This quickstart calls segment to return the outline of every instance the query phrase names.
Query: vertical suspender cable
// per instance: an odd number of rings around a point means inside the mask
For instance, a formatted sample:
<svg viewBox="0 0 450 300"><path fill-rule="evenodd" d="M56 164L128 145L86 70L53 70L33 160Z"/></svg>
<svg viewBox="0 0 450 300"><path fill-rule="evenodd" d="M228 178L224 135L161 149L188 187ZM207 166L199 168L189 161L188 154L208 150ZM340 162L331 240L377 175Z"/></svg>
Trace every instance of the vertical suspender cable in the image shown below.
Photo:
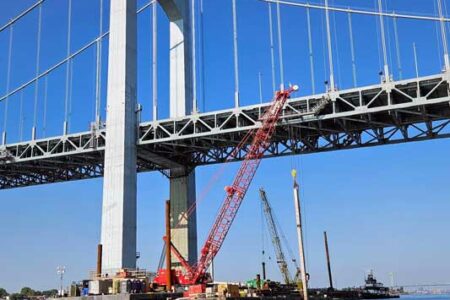
<svg viewBox="0 0 450 300"><path fill-rule="evenodd" d="M197 85L196 58L196 38L195 7L195 0L191 0L191 26L192 48L192 87L193 109L193 113L198 113L197 100Z"/></svg>
<svg viewBox="0 0 450 300"><path fill-rule="evenodd" d="M200 61L201 65L201 74L200 72L201 78L202 98L202 111L205 112L205 96L206 98L205 92L206 88L205 87L205 61L204 32L204 26L203 5L203 0L200 0L200 13L201 33L200 31L201 37L201 57Z"/></svg>
<svg viewBox="0 0 450 300"><path fill-rule="evenodd" d="M66 87L65 96L65 103L64 108L65 106L64 125L64 135L68 133L68 128L69 100L69 88L70 74L70 70L71 60L69 59L67 63L66 70L66 78L65 89ZM72 6L72 0L68 0L68 21L67 42L67 57L71 56L70 55L71 49L71 28Z"/></svg>
<svg viewBox="0 0 450 300"><path fill-rule="evenodd" d="M326 8L325 7L326 19L327 38L328 50L329 69L330 75L330 80L329 85L330 83L329 91L334 92L335 90L334 70L333 63L332 45L331 40L331 33L330 26L329 13L328 0L325 0L325 4Z"/></svg>
<svg viewBox="0 0 450 300"><path fill-rule="evenodd" d="M37 42L36 64L36 78L39 74L40 64L41 38L42 24L42 4L40 4L39 7L38 25ZM36 137L37 117L38 100L39 88L39 79L37 79L35 83L34 107L33 125L32 130L32 139L33 141Z"/></svg>
<svg viewBox="0 0 450 300"><path fill-rule="evenodd" d="M326 55L327 51L325 44L326 36L325 30L326 26L325 15L324 13L322 16L321 14L321 24L320 28L321 32L321 38L322 54L324 78L327 78L329 77L328 72L329 71L327 67L326 69L327 61L326 62L327 53ZM327 92L328 89L328 83L329 85L328 79L325 82L325 86Z"/></svg>
<svg viewBox="0 0 450 300"><path fill-rule="evenodd" d="M380 23L381 41L383 54L384 68L384 73L385 81L388 82L390 81L390 76L387 59L387 52L385 35L384 22L384 18L382 14L383 13L382 0L378 0L378 4L379 16Z"/></svg>
<svg viewBox="0 0 450 300"><path fill-rule="evenodd" d="M442 68L442 59L441 46L439 40L440 39L439 36L440 36L439 31L439 22L434 22L435 26L436 42L436 46L437 55L439 62L440 67ZM433 11L435 15L438 14L437 9L436 1L433 1L434 11Z"/></svg>
<svg viewBox="0 0 450 300"><path fill-rule="evenodd" d="M14 30L13 26L12 24L10 28L9 43L8 58L7 75L7 79L6 88L9 95L10 87L11 75L12 54L12 49ZM8 116L8 108L9 96L5 99L4 118L4 120L2 138L2 144L5 145L6 143L7 120Z"/></svg>
<svg viewBox="0 0 450 300"><path fill-rule="evenodd" d="M68 102L69 106L68 113L68 132L70 132L71 121L72 115L72 107L73 101L72 103L73 91L73 64L72 60L69 60L70 73L69 80L69 95Z"/></svg>
<svg viewBox="0 0 450 300"><path fill-rule="evenodd" d="M399 39L398 32L397 19L395 16L393 19L394 35L396 50L397 66L399 74L399 79L402 80L402 68L401 57Z"/></svg>
<svg viewBox="0 0 450 300"><path fill-rule="evenodd" d="M19 141L23 141L23 134L24 124L23 107L23 91L22 89L20 95L19 112Z"/></svg>
<svg viewBox="0 0 450 300"><path fill-rule="evenodd" d="M261 105L263 101L262 84L262 75L260 71L258 74L259 93L259 97L260 103Z"/></svg>
<svg viewBox="0 0 450 300"><path fill-rule="evenodd" d="M234 59L234 65L235 95L235 108L239 107L239 75L238 58L237 27L237 21L236 4L236 0L232 0L232 4L233 26L233 37Z"/></svg>
<svg viewBox="0 0 450 300"><path fill-rule="evenodd" d="M311 84L312 88L312 93L314 96L315 92L315 78L314 65L313 46L312 39L311 24L310 9L308 6L306 9L307 22L308 38L309 53L310 67Z"/></svg>
<svg viewBox="0 0 450 300"><path fill-rule="evenodd" d="M341 77L342 79L341 72L341 63L340 56L338 39L339 39L336 22L336 14L333 14L332 16L333 24L332 31L334 28L334 46L336 51L337 71L337 79L338 87L341 86Z"/></svg>
<svg viewBox="0 0 450 300"><path fill-rule="evenodd" d="M388 60L388 66L393 66L392 53L393 52L391 48L392 47L391 42L391 36L390 24L389 20L390 20L389 18L385 24L386 26L385 30L386 34L386 45ZM386 2L385 0L383 9L386 11L387 11L387 0ZM393 75L395 74L391 74L391 77L395 76Z"/></svg>
<svg viewBox="0 0 450 300"><path fill-rule="evenodd" d="M100 127L101 117L100 111L101 103L101 87L102 75L101 77L102 71L102 39L101 37L103 33L103 0L99 0L100 11L99 12L99 38L97 39L96 64L96 87L95 96L96 100L95 109L95 123L97 127Z"/></svg>
<svg viewBox="0 0 450 300"><path fill-rule="evenodd" d="M416 45L417 44L413 43L413 50L414 58L415 70L416 78L420 77L419 76L418 63L417 58L417 54Z"/></svg>
<svg viewBox="0 0 450 300"><path fill-rule="evenodd" d="M277 22L278 40L278 49L279 59L280 79L280 90L284 90L284 73L283 52L282 38L281 23L281 17L280 4L278 0L277 0L276 7Z"/></svg>
<svg viewBox="0 0 450 300"><path fill-rule="evenodd" d="M351 13L349 11L348 16L348 20L349 32L350 42L351 52L352 68L353 86L356 87L357 85L356 66L355 54L354 43L353 30Z"/></svg>
<svg viewBox="0 0 450 300"><path fill-rule="evenodd" d="M269 21L270 46L271 58L271 63L272 83L272 91L274 94L276 89L275 70L275 66L274 47L273 26L272 19L272 5L269 1L268 3Z"/></svg>
<svg viewBox="0 0 450 300"><path fill-rule="evenodd" d="M157 6L158 2L154 0L152 7L152 63L152 89L153 111L153 119L155 122L158 118L158 111L157 106L158 98L157 100L158 95L158 91L157 68Z"/></svg>
<svg viewBox="0 0 450 300"><path fill-rule="evenodd" d="M442 4L441 0L437 0L438 2L438 10L440 19L441 32L442 38L442 42L444 53L445 71L450 71L450 63L449 59L447 42L446 35L446 31L443 13L442 8Z"/></svg>
<svg viewBox="0 0 450 300"><path fill-rule="evenodd" d="M44 85L45 85L44 90L44 99L43 116L43 137L46 137L47 123L47 105L48 87L48 74L45 78Z"/></svg>

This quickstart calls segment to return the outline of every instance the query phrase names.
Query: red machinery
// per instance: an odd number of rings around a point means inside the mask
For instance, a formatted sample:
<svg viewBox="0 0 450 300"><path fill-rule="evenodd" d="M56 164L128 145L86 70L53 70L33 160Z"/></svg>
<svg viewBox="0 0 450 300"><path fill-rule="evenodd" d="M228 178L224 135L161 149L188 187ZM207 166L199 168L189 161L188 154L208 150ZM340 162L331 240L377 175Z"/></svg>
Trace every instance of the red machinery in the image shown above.
<svg viewBox="0 0 450 300"><path fill-rule="evenodd" d="M254 176L264 153L267 149L271 138L275 130L275 126L279 119L284 106L291 93L298 90L298 86L293 86L286 90L276 92L275 98L270 107L267 108L260 120L262 124L256 132L243 162L231 186L225 186L226 196L215 222L201 251L200 258L196 264L192 266L187 262L175 247L171 245L172 252L179 261L185 270L184 274L172 271L174 283L186 285L191 285L205 283L209 281L207 270L222 245ZM160 285L166 285L166 270L160 268L154 282ZM247 135L238 147L242 147L249 135Z"/></svg>

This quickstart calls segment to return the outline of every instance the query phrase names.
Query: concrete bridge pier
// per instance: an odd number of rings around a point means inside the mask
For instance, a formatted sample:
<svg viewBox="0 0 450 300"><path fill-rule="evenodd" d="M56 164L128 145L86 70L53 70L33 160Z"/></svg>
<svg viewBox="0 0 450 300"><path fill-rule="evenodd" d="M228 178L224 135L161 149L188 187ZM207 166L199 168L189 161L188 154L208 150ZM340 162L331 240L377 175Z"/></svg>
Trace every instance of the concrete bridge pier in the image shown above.
<svg viewBox="0 0 450 300"><path fill-rule="evenodd" d="M193 110L193 78L192 49L192 28L191 24L192 13L189 0L159 0L159 3L164 10L168 17L170 22L170 117L176 118L192 114ZM183 167L178 167L170 170L171 177L170 182L170 192L172 223L173 227L178 224L181 217L195 201L196 188L195 185L195 170ZM172 229L172 241L179 250L182 255L191 263L197 262L197 236L196 211L187 220L183 219L178 229ZM180 265L174 259L174 266Z"/></svg>
<svg viewBox="0 0 450 300"><path fill-rule="evenodd" d="M102 274L113 274L122 268L136 268L136 195L137 185L136 162L137 158L136 139L136 131L137 121L136 114L137 58L137 27L136 0L110 0L110 25L107 100L106 141L104 164L103 200L102 215L101 242L103 246L102 265Z"/></svg>
<svg viewBox="0 0 450 300"><path fill-rule="evenodd" d="M136 116L137 66L137 27L136 0L111 0L109 57L106 131L107 136L105 150L101 242L103 246L102 273L112 274L123 268L136 268L136 203L137 183L136 164L137 159L136 138L137 120ZM159 0L170 21L170 117L181 117L192 113L193 103L191 28L191 15L189 0ZM173 226L179 223L181 217L195 201L195 170L173 163L171 167L170 192ZM197 261L197 237L196 216L195 211L188 219L181 222L181 226L172 232L173 242L187 260L192 263Z"/></svg>

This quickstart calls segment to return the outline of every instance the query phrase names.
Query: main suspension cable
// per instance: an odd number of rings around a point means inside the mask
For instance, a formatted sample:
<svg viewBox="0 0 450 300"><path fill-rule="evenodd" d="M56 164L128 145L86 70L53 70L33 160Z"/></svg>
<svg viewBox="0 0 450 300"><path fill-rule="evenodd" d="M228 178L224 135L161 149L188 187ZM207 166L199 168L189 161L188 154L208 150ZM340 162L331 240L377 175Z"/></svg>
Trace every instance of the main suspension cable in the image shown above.
<svg viewBox="0 0 450 300"><path fill-rule="evenodd" d="M401 14L393 12L380 12L376 9L373 11L358 9L347 8L333 7L328 7L325 5L305 3L296 2L291 0L257 0L261 2L272 3L279 3L283 5L289 6L309 8L323 10L327 10L336 12L347 13L349 12L355 14L367 15L376 16L381 16L393 18L394 17L400 18L420 20L427 21L437 21L450 22L450 18L442 18L434 16L424 16L408 14Z"/></svg>
<svg viewBox="0 0 450 300"><path fill-rule="evenodd" d="M1 27L0 28L0 33L6 29L11 26L22 18L24 17L34 10L37 7L42 4L45 0L39 0L30 7L19 14L15 17L11 19L11 20Z"/></svg>

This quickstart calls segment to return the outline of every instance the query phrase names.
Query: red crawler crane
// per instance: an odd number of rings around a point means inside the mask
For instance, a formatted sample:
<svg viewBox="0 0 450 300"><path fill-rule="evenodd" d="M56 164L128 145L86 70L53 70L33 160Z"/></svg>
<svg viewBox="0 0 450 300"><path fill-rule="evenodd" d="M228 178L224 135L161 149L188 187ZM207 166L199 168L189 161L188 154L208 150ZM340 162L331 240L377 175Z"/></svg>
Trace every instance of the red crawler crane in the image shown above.
<svg viewBox="0 0 450 300"><path fill-rule="evenodd" d="M276 92L275 98L270 107L267 108L260 120L262 123L261 127L255 133L251 144L232 185L225 187L226 196L215 222L201 251L201 255L199 260L194 266L190 266L175 247L171 245L172 251L179 261L185 270L184 274L178 271L175 274L174 282L179 284L192 285L202 283L206 283L209 279L207 270L215 256L219 251L223 243L235 217L260 163L262 156L269 146L270 140L274 132L284 106L291 93L298 90L298 86L293 86L286 90ZM161 269L155 278L154 282L162 285L166 285L166 270Z"/></svg>

